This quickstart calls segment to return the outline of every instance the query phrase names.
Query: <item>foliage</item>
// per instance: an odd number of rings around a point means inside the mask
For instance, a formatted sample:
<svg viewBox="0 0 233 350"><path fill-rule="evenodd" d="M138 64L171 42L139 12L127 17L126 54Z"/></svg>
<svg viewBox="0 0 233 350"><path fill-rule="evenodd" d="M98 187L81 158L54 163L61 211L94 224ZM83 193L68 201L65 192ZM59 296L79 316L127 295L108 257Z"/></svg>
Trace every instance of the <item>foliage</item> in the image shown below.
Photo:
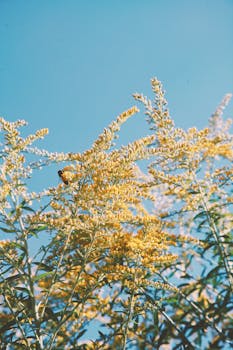
<svg viewBox="0 0 233 350"><path fill-rule="evenodd" d="M31 145L48 133L47 129L40 130L24 139L18 130L27 123L23 121L9 122L0 118L2 135L0 209L1 230L0 253L1 267L0 288L1 292L0 331L1 349L164 349L168 346L173 349L228 349L232 344L232 215L232 176L233 138L229 131L230 123L222 120L222 113L231 95L226 96L214 115L210 118L209 127L199 131L195 127L186 131L175 127L168 110L161 83L156 79L152 79L152 89L155 95L153 102L141 94L134 94L135 99L144 104L151 134L119 148L113 145L121 126L130 117L139 111L137 107L133 107L120 115L98 138L90 149L82 153L50 153ZM28 184L34 172L52 164L69 163L58 173L63 181L56 187L48 188L39 193L31 192ZM32 240L38 242L38 251L32 255ZM93 336L93 327L98 328L98 336ZM143 170L145 163L149 163L147 172Z"/></svg>

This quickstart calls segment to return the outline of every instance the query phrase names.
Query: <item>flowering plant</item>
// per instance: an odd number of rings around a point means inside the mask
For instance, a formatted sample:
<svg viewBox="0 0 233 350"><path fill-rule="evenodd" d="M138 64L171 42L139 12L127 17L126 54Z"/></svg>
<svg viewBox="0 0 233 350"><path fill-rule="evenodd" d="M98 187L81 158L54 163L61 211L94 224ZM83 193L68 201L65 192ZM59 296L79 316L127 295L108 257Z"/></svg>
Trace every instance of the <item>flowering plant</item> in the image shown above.
<svg viewBox="0 0 233 350"><path fill-rule="evenodd" d="M91 148L82 153L52 153L36 148L33 143L47 134L49 130L43 129L23 139L19 128L26 125L24 121L10 122L0 118L1 131L3 135L0 171L0 209L1 231L0 251L1 267L0 288L1 292L0 335L2 349L127 349L134 347L142 349L154 349L169 343L175 350L182 346L188 349L208 348L230 346L232 334L230 329L232 278L230 257L231 253L232 217L232 176L233 138L229 131L230 121L223 122L222 113L231 95L226 97L210 120L209 127L199 131L195 127L186 131L176 128L169 114L161 83L156 79L152 79L152 89L155 95L153 102L141 94L134 94L135 99L143 104L151 132L149 136L143 137L117 149L112 143L124 122L139 111L137 107L133 107L120 115L97 139ZM62 182L58 186L45 189L38 193L30 191L29 180L36 170L46 167L55 162L62 168L59 172ZM139 161L149 161L148 171L142 171ZM34 253L31 240L38 242L38 250ZM93 327L98 328L98 334L93 335Z"/></svg>

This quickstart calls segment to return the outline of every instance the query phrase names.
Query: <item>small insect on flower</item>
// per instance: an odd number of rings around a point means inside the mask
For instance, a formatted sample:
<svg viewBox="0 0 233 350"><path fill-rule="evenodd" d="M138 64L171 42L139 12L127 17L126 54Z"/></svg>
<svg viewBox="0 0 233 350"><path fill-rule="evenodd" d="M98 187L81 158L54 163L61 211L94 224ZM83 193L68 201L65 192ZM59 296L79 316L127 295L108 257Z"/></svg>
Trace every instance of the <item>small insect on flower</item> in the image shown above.
<svg viewBox="0 0 233 350"><path fill-rule="evenodd" d="M75 176L73 172L72 172L67 169L69 167L65 167L64 169L58 171L58 175L65 185L68 185L71 181L72 183L72 181L74 177Z"/></svg>

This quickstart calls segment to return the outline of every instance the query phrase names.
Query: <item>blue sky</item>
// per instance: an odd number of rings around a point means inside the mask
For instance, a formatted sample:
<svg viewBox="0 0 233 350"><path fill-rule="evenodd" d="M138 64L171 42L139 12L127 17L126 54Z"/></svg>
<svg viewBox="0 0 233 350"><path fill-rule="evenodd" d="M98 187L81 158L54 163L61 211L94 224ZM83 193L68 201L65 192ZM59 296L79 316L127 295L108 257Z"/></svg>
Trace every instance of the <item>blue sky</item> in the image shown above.
<svg viewBox="0 0 233 350"><path fill-rule="evenodd" d="M206 125L208 118L225 93L233 91L233 0L126 0L122 1L96 0L0 0L0 114L9 120L25 119L29 122L28 133L43 127L49 127L50 134L41 145L51 151L77 152L82 151L89 147L101 131L106 126L121 112L135 103L131 94L138 91L150 96L150 78L156 76L162 81L167 94L170 110L177 126L187 128L193 126L202 127ZM128 122L122 133L122 142L124 143L148 132L142 113ZM232 116L233 106L232 102L226 114ZM56 185L58 180L57 179L49 184Z"/></svg>

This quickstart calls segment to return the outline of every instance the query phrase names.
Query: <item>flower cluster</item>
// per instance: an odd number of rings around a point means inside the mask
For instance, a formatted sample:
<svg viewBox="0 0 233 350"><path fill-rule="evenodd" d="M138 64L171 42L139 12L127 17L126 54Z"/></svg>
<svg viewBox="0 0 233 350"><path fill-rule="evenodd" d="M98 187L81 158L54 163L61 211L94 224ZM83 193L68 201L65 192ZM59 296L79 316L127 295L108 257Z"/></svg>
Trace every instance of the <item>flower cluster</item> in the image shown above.
<svg viewBox="0 0 233 350"><path fill-rule="evenodd" d="M101 134L89 149L81 153L52 153L37 148L34 143L48 133L48 129L42 129L24 138L20 134L20 127L25 126L25 121L9 122L1 118L0 127L4 141L0 155L0 209L1 231L0 250L1 272L0 284L2 309L0 315L0 339L3 347L12 342L17 348L34 349L71 349L83 346L87 349L124 349L133 342L139 348L157 349L174 337L177 345L177 333L186 348L194 349L193 338L196 345L203 335L193 336L189 329L195 328L197 317L212 332L218 333L218 349L222 340L228 339L228 331L223 331L217 323L228 327L230 294L227 286L222 292L221 276L232 286L229 245L232 223L232 178L233 138L229 132L230 122L222 120L222 113L231 95L226 96L210 120L209 127L199 130L194 127L186 131L176 127L169 113L162 85L155 77L150 81L156 98L152 101L141 94L134 94L135 99L144 105L151 133L117 149L113 143L122 125L139 110L133 107L122 113ZM65 163L58 172L61 180L58 186L45 189L38 193L29 191L28 180L36 169L40 169L52 163ZM96 340L82 338L93 320L98 321L104 329ZM206 251L212 258L219 257L216 266L205 276L210 267L204 258ZM214 319L210 318L216 313L216 305L223 309L226 321L221 317ZM142 170L139 166L141 160L148 164L147 170ZM185 325L180 327L176 324L176 320ZM194 269L199 262L199 270ZM209 290L212 297L208 300ZM201 276L196 275L200 270Z"/></svg>

